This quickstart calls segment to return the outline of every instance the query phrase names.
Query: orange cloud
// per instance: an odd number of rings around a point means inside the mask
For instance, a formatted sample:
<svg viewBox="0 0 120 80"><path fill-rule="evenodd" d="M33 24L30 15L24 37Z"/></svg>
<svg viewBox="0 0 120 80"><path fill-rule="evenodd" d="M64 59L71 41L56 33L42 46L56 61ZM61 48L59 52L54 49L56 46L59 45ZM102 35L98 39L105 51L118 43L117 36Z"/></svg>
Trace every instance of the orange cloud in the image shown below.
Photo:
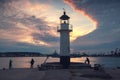
<svg viewBox="0 0 120 80"><path fill-rule="evenodd" d="M94 19L93 18L93 17L89 15L83 10L78 9L74 3L74 0L64 0L65 3L69 5L75 10L79 12L85 16L93 23L96 28L98 24L98 22Z"/></svg>
<svg viewBox="0 0 120 80"><path fill-rule="evenodd" d="M80 26L87 26L87 28L83 29L82 30L84 31L80 31L80 29L81 27L77 27L75 28L74 26L73 33L71 33L71 41L73 41L79 37L85 35L86 35L92 32L97 29L98 22L94 19L93 18L93 17L89 15L83 10L78 9L74 3L74 0L64 0L64 4L65 3L71 6L72 8L72 9L86 17L86 21L89 21L88 25L87 23L85 24L81 23L83 24Z"/></svg>
<svg viewBox="0 0 120 80"><path fill-rule="evenodd" d="M42 36L47 37L43 34L46 32L46 33L51 35L55 37L59 37L59 33L57 33L57 26L59 23L59 16L57 15L63 15L59 13L62 11L58 11L54 6L47 4L37 3L33 3L28 0L24 1L24 0L21 2L15 3L10 4L16 8L14 9L18 9L18 12L19 12L20 9L21 13L20 14L18 13L14 13L16 14L16 20L15 18L16 24L13 24L18 28L20 29L17 31L17 35L16 35L12 32L4 34L6 37L7 35L9 36L5 38L7 38L15 40L18 42L23 42L32 44L37 45L41 45L50 46L52 45L52 41L51 43L43 41L44 40L38 39L40 40L35 40L33 35L32 34L36 33L40 35L38 36ZM73 25L73 32L69 35L71 35L71 41L75 40L76 39L81 36L85 35L93 31L94 30L96 29L93 27L98 24L88 15L83 11L81 10L76 10L78 11L84 15L88 19L84 18L85 22L89 22L88 23L89 26L93 26L90 30L86 27L87 25L83 23L82 26L85 26L81 28L83 28L84 29L80 29L81 27L77 27L77 25ZM73 20L73 22L75 22L74 20L78 21L75 23L78 24L79 24L79 20L78 16L80 16L81 15L75 12L73 12L69 13L73 15L69 15L73 17L71 20ZM41 29L41 30L36 27L36 26L40 26L40 28L47 28L45 29ZM26 22L22 21L18 21L21 19L22 20L24 19L25 21ZM68 4L73 4L71 3L67 3L67 1L65 2ZM14 12L17 10L13 11L15 10L11 11L9 12ZM26 4L27 5L23 5L23 2ZM34 16L30 18L29 18L30 16ZM38 20L42 20L41 22ZM24 16L22 15L27 14ZM54 12L55 14L52 13ZM93 23L92 25L90 24ZM21 17L22 16L24 17ZM13 21L14 23L14 20ZM84 31L81 31L82 30Z"/></svg>

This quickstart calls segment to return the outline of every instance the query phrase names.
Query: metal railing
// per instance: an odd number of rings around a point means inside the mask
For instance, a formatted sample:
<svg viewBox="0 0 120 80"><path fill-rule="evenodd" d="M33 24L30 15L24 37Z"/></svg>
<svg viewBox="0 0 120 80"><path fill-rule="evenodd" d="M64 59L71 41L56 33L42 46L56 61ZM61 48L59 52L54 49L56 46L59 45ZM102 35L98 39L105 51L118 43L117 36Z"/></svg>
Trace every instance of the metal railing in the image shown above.
<svg viewBox="0 0 120 80"><path fill-rule="evenodd" d="M60 25L57 26L57 31L66 30L72 31L73 30L73 26L72 25L68 25L70 26L66 29L67 28L63 29L62 29Z"/></svg>

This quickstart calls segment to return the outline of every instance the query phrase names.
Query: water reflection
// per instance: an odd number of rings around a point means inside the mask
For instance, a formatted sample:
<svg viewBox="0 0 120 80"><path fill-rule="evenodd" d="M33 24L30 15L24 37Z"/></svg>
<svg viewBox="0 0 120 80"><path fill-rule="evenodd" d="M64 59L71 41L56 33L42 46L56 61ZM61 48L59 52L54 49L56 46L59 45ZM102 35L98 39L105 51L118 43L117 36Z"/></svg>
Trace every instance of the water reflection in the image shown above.
<svg viewBox="0 0 120 80"><path fill-rule="evenodd" d="M71 62L80 62L84 63L86 58L85 57L81 57L79 58L71 58Z"/></svg>
<svg viewBox="0 0 120 80"><path fill-rule="evenodd" d="M35 62L34 67L37 67L38 63L40 65L41 64L45 61L46 57L2 57L4 58L0 58L0 69L4 68L8 68L9 64L9 62L10 58L13 62L13 68L30 68L30 62L32 58L36 61ZM120 66L120 58L112 57L89 57L90 61L90 63L93 67L94 64L101 64L105 66L103 67L115 67ZM86 59L86 57L81 57L79 58L71 58L71 62L80 62L84 63ZM47 61L48 62L59 62L59 58L53 58L49 57Z"/></svg>

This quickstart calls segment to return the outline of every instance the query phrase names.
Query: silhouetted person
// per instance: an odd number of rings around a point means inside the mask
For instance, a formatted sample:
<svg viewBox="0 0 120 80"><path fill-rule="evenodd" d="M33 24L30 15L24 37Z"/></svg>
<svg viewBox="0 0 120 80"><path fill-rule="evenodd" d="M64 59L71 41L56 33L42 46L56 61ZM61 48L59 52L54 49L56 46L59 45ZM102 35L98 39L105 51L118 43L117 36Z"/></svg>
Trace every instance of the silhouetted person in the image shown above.
<svg viewBox="0 0 120 80"><path fill-rule="evenodd" d="M86 57L85 63L91 64L90 63L90 61L88 57Z"/></svg>
<svg viewBox="0 0 120 80"><path fill-rule="evenodd" d="M13 68L12 67L12 60L10 58L9 63L9 69Z"/></svg>
<svg viewBox="0 0 120 80"><path fill-rule="evenodd" d="M34 59L31 59L31 63L30 61L31 66L29 67L33 68L34 62L35 62Z"/></svg>

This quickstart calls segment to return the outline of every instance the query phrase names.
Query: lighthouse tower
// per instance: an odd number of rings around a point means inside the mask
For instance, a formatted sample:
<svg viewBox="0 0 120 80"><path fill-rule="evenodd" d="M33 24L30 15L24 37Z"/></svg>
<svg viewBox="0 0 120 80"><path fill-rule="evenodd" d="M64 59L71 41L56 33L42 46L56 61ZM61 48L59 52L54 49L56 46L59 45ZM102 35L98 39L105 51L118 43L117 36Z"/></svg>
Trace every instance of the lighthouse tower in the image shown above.
<svg viewBox="0 0 120 80"><path fill-rule="evenodd" d="M62 16L60 18L60 27L58 27L57 31L60 32L60 65L61 63L64 67L68 67L70 63L70 32L72 32L72 26L70 26L69 21L70 18L67 14L66 16L66 12L64 11Z"/></svg>

